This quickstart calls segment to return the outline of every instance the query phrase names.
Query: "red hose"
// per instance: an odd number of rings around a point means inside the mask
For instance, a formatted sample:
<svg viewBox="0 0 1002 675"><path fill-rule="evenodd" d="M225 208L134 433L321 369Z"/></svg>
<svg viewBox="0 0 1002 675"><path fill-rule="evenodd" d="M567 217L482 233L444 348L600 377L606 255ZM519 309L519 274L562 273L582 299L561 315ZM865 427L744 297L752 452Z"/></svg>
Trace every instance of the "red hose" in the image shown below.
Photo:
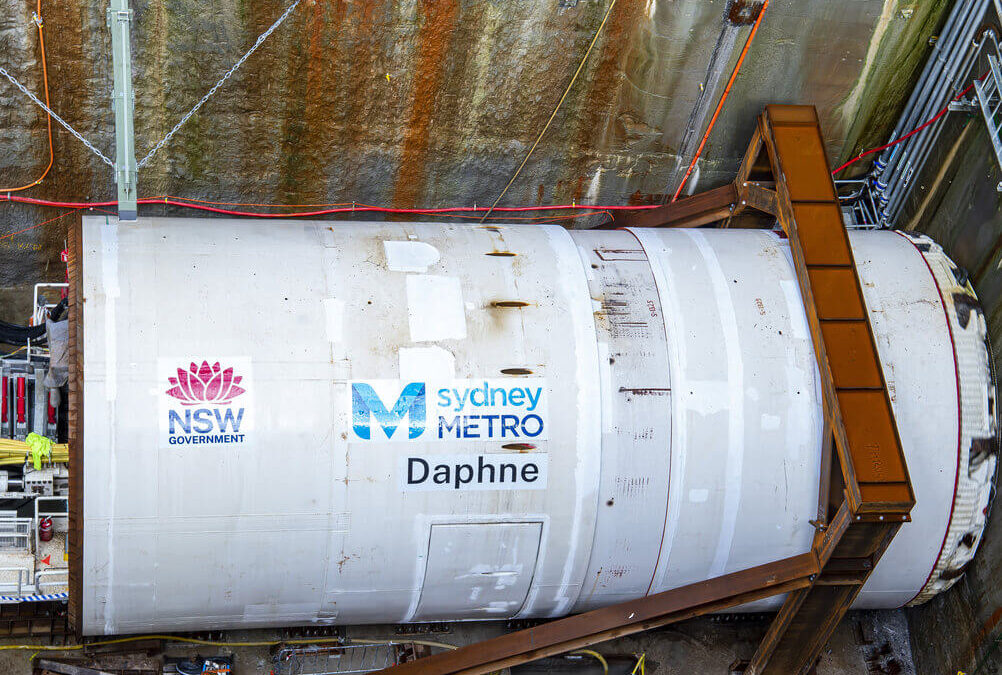
<svg viewBox="0 0 1002 675"><path fill-rule="evenodd" d="M950 103L958 100L964 97L974 86L973 82L954 97L934 116L919 126L899 138L889 142L881 146L865 151L832 171L833 176L847 167L867 156L881 151L904 141L926 128L937 121L948 112ZM987 77L988 71L979 76L975 81L979 81Z"/></svg>
<svg viewBox="0 0 1002 675"><path fill-rule="evenodd" d="M136 203L147 205L158 204L175 206L228 215L263 218L277 218L310 217L342 213L367 212L402 214L424 214L475 213L489 211L488 207L455 207L414 209L382 207L366 205L344 206L320 210L283 213L267 213L233 210L185 201L181 198L166 196L140 199ZM498 207L492 210L500 212L527 212L544 211L641 210L661 207L658 205L600 205L559 204L544 206ZM90 202L66 202L46 200L9 194L0 194L0 202L4 201L50 207L80 209L115 206L118 202L112 201Z"/></svg>

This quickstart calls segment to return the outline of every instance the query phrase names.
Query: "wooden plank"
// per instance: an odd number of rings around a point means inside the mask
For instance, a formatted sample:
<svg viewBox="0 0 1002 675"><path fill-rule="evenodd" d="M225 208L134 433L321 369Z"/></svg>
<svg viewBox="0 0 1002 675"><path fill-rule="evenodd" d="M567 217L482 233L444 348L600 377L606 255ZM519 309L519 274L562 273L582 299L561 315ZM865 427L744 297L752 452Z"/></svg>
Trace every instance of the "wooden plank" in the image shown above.
<svg viewBox="0 0 1002 675"><path fill-rule="evenodd" d="M471 675L491 672L503 668L645 630L706 613L724 609L765 597L806 587L820 570L816 556L808 553L634 600L553 621L540 626L508 634L479 643L390 668L394 674L422 673L442 675L460 673Z"/></svg>

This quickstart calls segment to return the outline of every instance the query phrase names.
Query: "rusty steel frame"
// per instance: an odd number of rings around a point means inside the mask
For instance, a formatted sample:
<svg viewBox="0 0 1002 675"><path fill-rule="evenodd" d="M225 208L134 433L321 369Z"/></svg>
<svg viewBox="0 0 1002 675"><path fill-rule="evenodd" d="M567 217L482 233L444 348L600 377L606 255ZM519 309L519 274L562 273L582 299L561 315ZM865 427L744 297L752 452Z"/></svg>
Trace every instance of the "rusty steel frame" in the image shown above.
<svg viewBox="0 0 1002 675"><path fill-rule="evenodd" d="M816 531L811 552L555 621L391 668L394 674L478 675L783 593L787 596L745 672L750 675L805 675L812 670L822 650L901 525L908 521L915 499L829 165L816 111L813 106L769 105L761 116L734 183L659 208L617 213L612 224L619 227L690 227L714 223L729 228L734 216L750 209L776 217L789 241L821 377L825 425Z"/></svg>

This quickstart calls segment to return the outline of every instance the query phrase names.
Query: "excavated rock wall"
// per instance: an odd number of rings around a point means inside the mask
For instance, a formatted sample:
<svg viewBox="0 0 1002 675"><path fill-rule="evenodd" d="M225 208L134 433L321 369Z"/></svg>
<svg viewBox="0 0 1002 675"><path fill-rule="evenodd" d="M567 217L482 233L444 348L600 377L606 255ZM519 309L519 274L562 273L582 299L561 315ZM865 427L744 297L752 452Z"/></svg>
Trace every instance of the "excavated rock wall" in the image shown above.
<svg viewBox="0 0 1002 675"><path fill-rule="evenodd" d="M596 0L306 0L139 175L141 196L169 194L228 202L277 203L354 202L406 207L492 203L549 117L602 19L608 3ZM698 139L750 28L728 24L732 0L619 0L580 77L533 156L505 198L508 204L660 202L689 158L676 156L687 134ZM725 182L735 169L762 105L772 102L814 103L820 110L833 160L856 151L860 143L883 137L936 28L946 0L916 3L897 0L773 0L691 183L698 190ZM286 0L135 0L133 41L137 155L142 157L285 9ZM42 0L52 107L110 157L114 157L110 41L105 23L106 1ZM0 280L0 313L21 313L22 286L62 274L58 256L72 215L13 236L64 211L0 203ZM0 183L18 185L39 175L47 162L44 115L4 80L0 79ZM55 127L56 166L42 184L22 194L57 200L115 198L112 171L66 132ZM0 64L41 94L39 49L31 16L37 0L0 0Z"/></svg>

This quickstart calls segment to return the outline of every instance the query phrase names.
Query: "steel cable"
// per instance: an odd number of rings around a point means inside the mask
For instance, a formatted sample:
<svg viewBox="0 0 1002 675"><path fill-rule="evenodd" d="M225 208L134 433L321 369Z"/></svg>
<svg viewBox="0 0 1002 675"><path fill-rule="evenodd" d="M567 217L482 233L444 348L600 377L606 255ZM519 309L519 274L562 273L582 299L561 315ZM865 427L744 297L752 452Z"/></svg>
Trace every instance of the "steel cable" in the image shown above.
<svg viewBox="0 0 1002 675"><path fill-rule="evenodd" d="M182 118L137 164L137 168L143 168L153 157L177 132L242 65L285 20L299 4L302 0L295 0L267 30L259 36L254 44L212 87Z"/></svg>

